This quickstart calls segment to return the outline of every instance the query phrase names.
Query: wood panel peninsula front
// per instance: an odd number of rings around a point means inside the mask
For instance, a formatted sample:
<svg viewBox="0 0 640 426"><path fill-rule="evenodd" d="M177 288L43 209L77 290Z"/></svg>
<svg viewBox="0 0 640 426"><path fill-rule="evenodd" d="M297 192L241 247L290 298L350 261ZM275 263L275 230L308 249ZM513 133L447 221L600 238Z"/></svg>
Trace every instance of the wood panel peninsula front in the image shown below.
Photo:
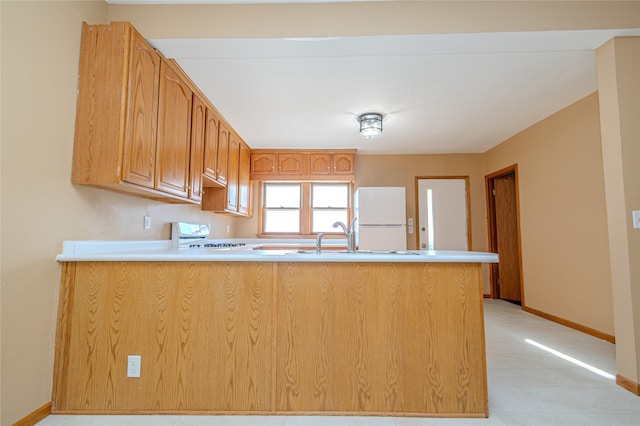
<svg viewBox="0 0 640 426"><path fill-rule="evenodd" d="M168 248L58 255L62 268L52 405L52 413L332 414L457 417L488 417L488 405L481 275L481 262L497 262L497 254L470 252L415 252L411 254L296 254L290 250L271 251L249 250L218 252L206 249L182 251ZM141 377L127 377L128 355L141 355Z"/></svg>

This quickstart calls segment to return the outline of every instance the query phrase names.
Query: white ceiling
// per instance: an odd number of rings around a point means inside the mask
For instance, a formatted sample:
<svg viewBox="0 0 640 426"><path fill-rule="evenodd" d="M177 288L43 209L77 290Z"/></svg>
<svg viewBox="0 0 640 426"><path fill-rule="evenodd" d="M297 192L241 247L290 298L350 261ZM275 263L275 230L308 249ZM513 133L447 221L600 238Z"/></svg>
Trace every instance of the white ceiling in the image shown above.
<svg viewBox="0 0 640 426"><path fill-rule="evenodd" d="M361 153L381 154L398 153L480 153L596 90L595 49L613 36L640 35L640 29L432 35L346 37L302 39L155 39L148 40L167 57L175 59L247 143L253 148L356 148ZM379 112L384 116L382 137L371 140L359 138L357 116L366 112ZM277 0L106 0L111 3L273 3ZM316 0L295 0L299 2L320 2Z"/></svg>

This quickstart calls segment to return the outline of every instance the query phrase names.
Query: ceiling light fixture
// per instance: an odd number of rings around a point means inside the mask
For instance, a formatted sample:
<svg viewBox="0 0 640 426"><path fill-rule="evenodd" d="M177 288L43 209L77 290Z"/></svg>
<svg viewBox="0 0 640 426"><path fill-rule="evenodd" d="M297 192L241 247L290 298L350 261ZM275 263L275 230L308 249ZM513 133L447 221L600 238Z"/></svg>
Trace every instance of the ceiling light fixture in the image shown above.
<svg viewBox="0 0 640 426"><path fill-rule="evenodd" d="M359 116L358 120L360 124L360 136L368 139L377 137L381 135L382 131L382 115L378 113L366 113Z"/></svg>

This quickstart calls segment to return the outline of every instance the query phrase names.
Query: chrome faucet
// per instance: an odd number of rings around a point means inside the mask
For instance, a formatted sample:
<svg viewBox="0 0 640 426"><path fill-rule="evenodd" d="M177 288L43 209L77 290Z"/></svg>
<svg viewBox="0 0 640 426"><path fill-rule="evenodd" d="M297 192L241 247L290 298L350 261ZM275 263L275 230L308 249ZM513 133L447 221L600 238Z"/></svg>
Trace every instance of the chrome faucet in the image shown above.
<svg viewBox="0 0 640 426"><path fill-rule="evenodd" d="M316 253L321 253L322 248L321 243L322 245L322 238L324 235L325 234L321 232L317 234L316 245Z"/></svg>
<svg viewBox="0 0 640 426"><path fill-rule="evenodd" d="M347 252L351 253L355 252L355 230L354 226L357 219L358 218L354 218L351 223L348 230L346 226L343 222L336 222L332 225L334 228L341 227L346 237L347 241Z"/></svg>

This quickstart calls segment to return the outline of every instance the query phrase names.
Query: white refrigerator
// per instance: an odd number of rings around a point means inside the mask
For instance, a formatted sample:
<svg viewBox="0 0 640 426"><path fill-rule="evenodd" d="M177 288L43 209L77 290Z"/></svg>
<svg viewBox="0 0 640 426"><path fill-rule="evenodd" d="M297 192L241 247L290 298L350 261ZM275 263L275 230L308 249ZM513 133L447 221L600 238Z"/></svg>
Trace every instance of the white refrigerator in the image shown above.
<svg viewBox="0 0 640 426"><path fill-rule="evenodd" d="M356 246L362 250L406 250L406 226L405 187L361 187L356 190L354 197L354 213L356 220Z"/></svg>

